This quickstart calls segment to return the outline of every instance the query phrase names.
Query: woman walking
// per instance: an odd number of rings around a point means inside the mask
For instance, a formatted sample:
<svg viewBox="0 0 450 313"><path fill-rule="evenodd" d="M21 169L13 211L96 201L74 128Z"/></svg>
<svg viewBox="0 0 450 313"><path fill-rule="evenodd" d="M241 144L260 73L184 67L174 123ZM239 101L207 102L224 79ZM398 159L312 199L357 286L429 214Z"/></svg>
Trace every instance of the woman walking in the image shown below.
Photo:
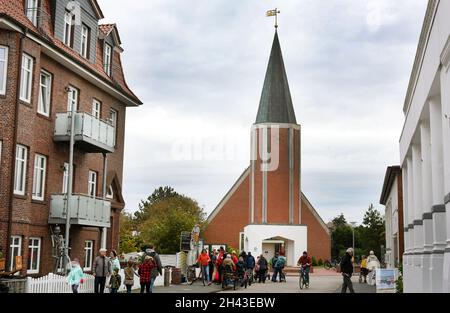
<svg viewBox="0 0 450 313"><path fill-rule="evenodd" d="M126 287L127 291L127 293L131 293L132 288L134 284L134 277L135 273L134 268L134 264L133 260L130 259L127 264L127 265L124 270L125 278L124 283Z"/></svg>
<svg viewBox="0 0 450 313"><path fill-rule="evenodd" d="M209 274L209 264L211 260L206 250L207 249L203 249L200 255L197 260L201 267L203 278L205 280L208 282L208 286L212 285L211 284L211 282Z"/></svg>

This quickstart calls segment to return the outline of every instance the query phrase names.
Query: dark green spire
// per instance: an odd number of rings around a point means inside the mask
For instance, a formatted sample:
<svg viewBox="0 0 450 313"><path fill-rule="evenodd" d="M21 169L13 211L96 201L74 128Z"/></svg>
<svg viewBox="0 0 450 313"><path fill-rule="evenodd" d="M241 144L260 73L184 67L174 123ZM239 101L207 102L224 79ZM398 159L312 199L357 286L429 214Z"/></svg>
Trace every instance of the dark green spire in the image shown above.
<svg viewBox="0 0 450 313"><path fill-rule="evenodd" d="M282 123L297 124L289 87L277 31L275 35L269 62L266 75L257 117L256 124L265 123Z"/></svg>

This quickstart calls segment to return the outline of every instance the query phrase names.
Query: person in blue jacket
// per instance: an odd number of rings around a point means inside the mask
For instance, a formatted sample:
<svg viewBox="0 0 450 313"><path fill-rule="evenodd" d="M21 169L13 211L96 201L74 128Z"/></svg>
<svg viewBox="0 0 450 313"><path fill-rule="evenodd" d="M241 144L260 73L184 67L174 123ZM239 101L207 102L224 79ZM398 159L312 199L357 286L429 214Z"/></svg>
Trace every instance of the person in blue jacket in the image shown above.
<svg viewBox="0 0 450 313"><path fill-rule="evenodd" d="M83 283L84 275L83 271L80 266L79 259L75 258L72 263L72 268L67 278L67 280L72 289L73 293L76 294L78 293L78 289L81 283L82 284Z"/></svg>

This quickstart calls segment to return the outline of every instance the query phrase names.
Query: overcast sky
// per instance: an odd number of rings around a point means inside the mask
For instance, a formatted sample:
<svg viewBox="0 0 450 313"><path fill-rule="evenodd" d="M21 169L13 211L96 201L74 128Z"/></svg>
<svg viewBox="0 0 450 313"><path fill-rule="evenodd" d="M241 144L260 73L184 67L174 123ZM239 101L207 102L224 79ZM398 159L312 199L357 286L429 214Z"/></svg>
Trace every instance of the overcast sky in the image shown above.
<svg viewBox="0 0 450 313"><path fill-rule="evenodd" d="M252 0L240 1L218 0L132 0L98 0L106 16L102 23L117 22L125 51L122 58L128 83L144 103L142 107L129 109L127 113L126 140L123 191L129 212L136 210L139 202L160 186L170 185L178 191L195 199L210 213L249 164L250 152L250 129L255 120L274 33L273 18L265 18L265 11L277 7L281 10L279 34L297 120L302 126L302 190L326 222L343 212L348 220L360 221L371 202L380 210L385 209L378 203L387 166L399 164L399 139L404 120L402 108L427 4L427 0Z"/></svg>

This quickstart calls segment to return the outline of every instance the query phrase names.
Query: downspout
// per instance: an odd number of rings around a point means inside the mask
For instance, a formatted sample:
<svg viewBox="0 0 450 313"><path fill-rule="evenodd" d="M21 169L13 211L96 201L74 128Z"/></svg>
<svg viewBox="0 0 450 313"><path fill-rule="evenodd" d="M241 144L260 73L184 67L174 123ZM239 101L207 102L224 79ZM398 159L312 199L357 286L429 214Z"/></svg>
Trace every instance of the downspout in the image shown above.
<svg viewBox="0 0 450 313"><path fill-rule="evenodd" d="M16 153L18 121L19 121L20 89L21 74L23 49L23 42L26 36L27 31L26 27L20 37L19 46L19 56L17 77L16 92L16 106L14 120L14 127L12 141L12 155L10 168L11 170L11 186L9 202L8 222L7 237L7 243L11 242L13 218L13 209L14 191L15 165ZM9 268L13 265L10 262L11 257L10 253L9 244L6 248L6 256L8 267Z"/></svg>

